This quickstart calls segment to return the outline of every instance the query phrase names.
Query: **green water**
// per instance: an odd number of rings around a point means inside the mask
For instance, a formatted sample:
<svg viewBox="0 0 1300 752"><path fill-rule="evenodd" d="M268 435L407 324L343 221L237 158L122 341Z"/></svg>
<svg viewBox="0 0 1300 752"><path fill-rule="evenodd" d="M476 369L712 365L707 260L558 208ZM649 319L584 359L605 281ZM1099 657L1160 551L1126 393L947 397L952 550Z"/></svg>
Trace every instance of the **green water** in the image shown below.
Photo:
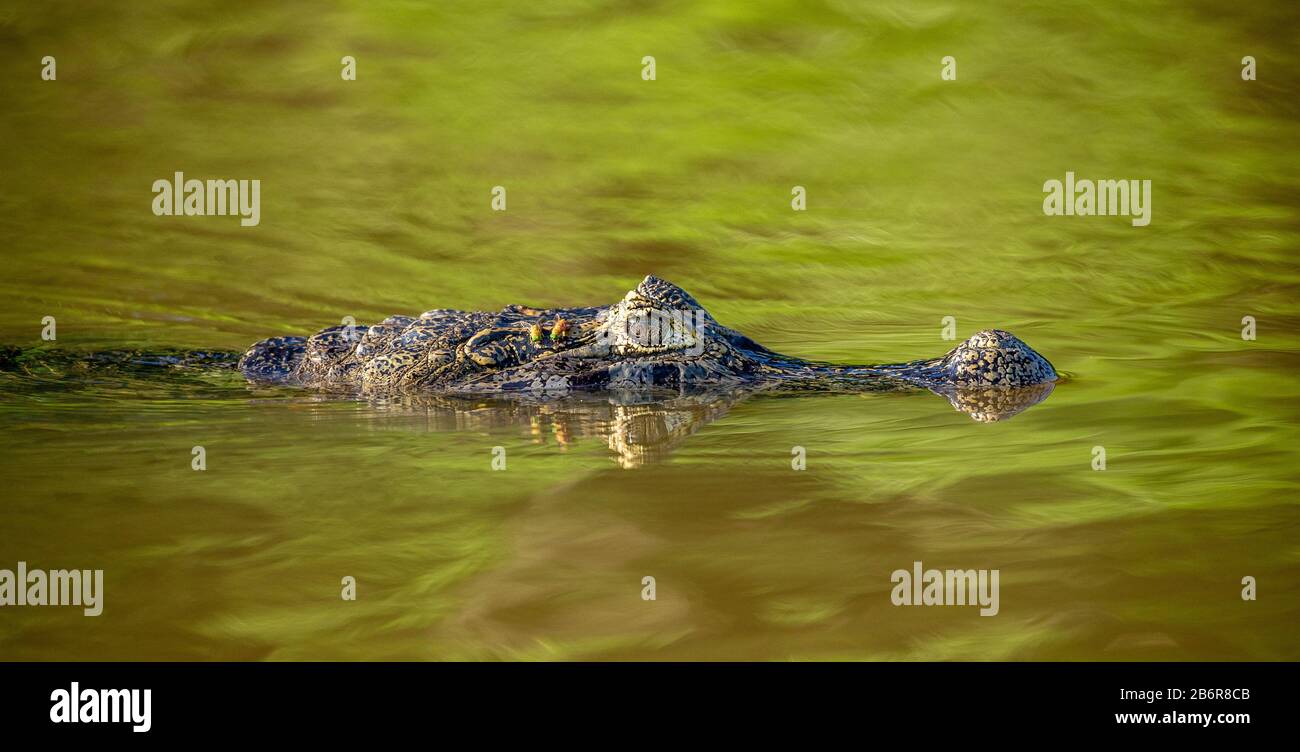
<svg viewBox="0 0 1300 752"><path fill-rule="evenodd" d="M1300 7L1293 3L459 2L278 3L253 9L189 1L120 5L21 2L0 8L0 230L4 237L0 343L78 353L109 349L242 349L255 339L440 307L607 304L652 272L689 289L720 321L781 352L840 362L899 361L944 353L943 317L955 316L959 338L993 325L1016 332L1071 377L1043 403L1006 422L978 423L927 392L624 406L597 399L542 405L407 398L366 402L252 387L227 370L53 368L0 372L0 568L104 568L104 614L45 606L0 609L0 659L1296 659L1300 592L1297 420L1300 416L1300 163L1295 148L1300 110ZM235 217L154 217L150 185L178 171L192 177L261 179L261 225L242 228ZM918 559L927 567L1000 570L1000 611L892 606L890 573ZM1042 184L1072 171L1082 178L1151 179L1152 223L1136 228L1124 217L1044 217ZM340 79L341 56L357 57L357 81ZM495 185L507 187L508 211L489 210ZM40 79L42 56L57 57L57 81ZM1258 81L1241 80L1242 56L1257 58ZM57 342L41 342L42 317L56 317ZM794 185L807 188L807 212L790 209ZM357 600L340 599L341 577L356 577ZM940 80L945 55L957 59L957 81ZM791 469L791 447L807 449L807 470ZM1257 578L1258 600L1241 599L1244 576ZM207 470L191 470L193 446L206 448ZM641 79L643 56L656 57L656 81ZM1256 318L1258 339L1242 340L1242 317ZM656 601L642 600L642 577L656 577ZM490 469L495 446L506 449L507 470ZM1106 470L1093 470L1093 446L1106 448Z"/></svg>

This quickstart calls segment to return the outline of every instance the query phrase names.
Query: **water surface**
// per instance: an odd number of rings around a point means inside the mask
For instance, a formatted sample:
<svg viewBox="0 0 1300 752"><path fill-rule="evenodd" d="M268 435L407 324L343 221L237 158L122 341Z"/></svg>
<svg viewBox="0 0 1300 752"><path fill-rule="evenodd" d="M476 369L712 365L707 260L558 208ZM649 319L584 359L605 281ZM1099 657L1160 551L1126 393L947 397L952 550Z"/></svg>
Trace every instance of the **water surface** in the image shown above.
<svg viewBox="0 0 1300 752"><path fill-rule="evenodd" d="M257 338L434 309L607 304L652 272L685 287L720 320L779 352L839 362L896 362L944 353L943 317L954 316L960 338L992 325L1016 332L1071 377L1044 402L1007 421L979 423L928 392L637 403L598 398L551 403L335 399L289 389L253 389L227 369L80 367L49 352L43 367L0 371L0 566L104 568L107 605L99 618L56 607L0 610L0 656L12 659L1296 659L1300 567L1297 454L1300 370L1297 8L1293 5L1029 3L781 2L292 3L249 9L189 1L116 7L24 2L0 10L5 115L0 119L1 343L74 355L106 350L242 349ZM890 573L919 559L928 567L1000 569L1000 613L890 605ZM154 217L150 184L179 170L192 177L261 179L261 225L245 229L232 217ZM1135 228L1123 217L1044 217L1042 183L1065 175L1153 180L1152 224ZM57 56L58 81L39 80L41 56ZM357 56L358 81L341 81L339 58ZM488 210L494 185L508 187L508 211ZM942 56L958 58L958 81L939 80ZM1240 58L1255 55L1260 79L1242 82ZM793 185L808 188L808 211L790 210ZM40 342L43 316L57 318L57 342ZM357 578L358 600L339 599L341 577ZM656 56L657 81L640 79L642 56ZM1258 579L1258 601L1241 600L1242 577ZM642 601L642 577L657 578L657 600ZM191 470L191 447L202 445L208 469ZM1257 319L1258 339L1242 340L1242 317ZM507 470L491 470L492 448L505 448ZM807 450L806 470L791 469L794 446ZM1107 449L1106 471L1093 470L1094 446Z"/></svg>

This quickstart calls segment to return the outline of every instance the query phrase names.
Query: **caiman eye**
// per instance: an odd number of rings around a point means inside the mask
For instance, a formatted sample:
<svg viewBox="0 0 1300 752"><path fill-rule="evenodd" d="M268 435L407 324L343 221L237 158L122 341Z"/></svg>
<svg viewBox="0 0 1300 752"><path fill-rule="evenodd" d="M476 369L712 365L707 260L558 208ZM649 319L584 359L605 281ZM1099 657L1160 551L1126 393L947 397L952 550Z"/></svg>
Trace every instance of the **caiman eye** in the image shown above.
<svg viewBox="0 0 1300 752"><path fill-rule="evenodd" d="M529 330L529 338L534 344L541 343L543 337L542 332L542 327L537 323L533 323Z"/></svg>
<svg viewBox="0 0 1300 752"><path fill-rule="evenodd" d="M550 334L551 340L557 342L562 340L567 337L569 330L569 324L564 318L558 318L552 327Z"/></svg>

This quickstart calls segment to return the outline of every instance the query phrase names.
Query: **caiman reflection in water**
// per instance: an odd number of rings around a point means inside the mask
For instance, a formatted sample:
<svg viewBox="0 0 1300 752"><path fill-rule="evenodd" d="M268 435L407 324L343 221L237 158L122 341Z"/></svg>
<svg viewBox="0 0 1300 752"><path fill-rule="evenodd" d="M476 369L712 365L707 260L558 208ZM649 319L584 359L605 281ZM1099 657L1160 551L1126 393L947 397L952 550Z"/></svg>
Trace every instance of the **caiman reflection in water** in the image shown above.
<svg viewBox="0 0 1300 752"><path fill-rule="evenodd" d="M748 399L770 400L792 395L705 391L674 395L628 392L573 394L560 398L525 395L474 397L409 394L368 400L379 420L390 414L423 416L427 430L442 432L494 432L512 428L539 437L549 437L562 446L591 440L605 443L619 466L628 469L652 464L665 458L702 428L726 415L732 407ZM1047 398L1055 384L1049 383L1019 388L956 389L935 392L948 399L954 408L980 422L995 422L1008 419ZM313 395L309 400L330 401L346 398L328 395Z"/></svg>

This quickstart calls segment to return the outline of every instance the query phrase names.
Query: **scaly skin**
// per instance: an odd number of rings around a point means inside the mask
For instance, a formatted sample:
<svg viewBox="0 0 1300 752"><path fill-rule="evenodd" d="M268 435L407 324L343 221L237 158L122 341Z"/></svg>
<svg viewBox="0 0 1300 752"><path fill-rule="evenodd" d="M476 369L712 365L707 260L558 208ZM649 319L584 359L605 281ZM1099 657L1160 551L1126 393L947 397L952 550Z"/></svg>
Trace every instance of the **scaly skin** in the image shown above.
<svg viewBox="0 0 1300 752"><path fill-rule="evenodd" d="M1058 376L1049 362L1014 336L998 329L979 332L940 358L890 365L836 367L778 354L721 325L682 289L650 275L616 304L603 307L541 310L511 305L497 313L432 310L417 318L394 316L374 326L335 326L308 337L277 337L256 343L240 358L239 369L252 381L375 394L411 390L447 393L564 392L579 390L720 387L847 391L917 386L931 388L1022 387L1054 382ZM558 340L529 333L535 323L547 329L560 319L568 322L568 335Z"/></svg>
<svg viewBox="0 0 1300 752"><path fill-rule="evenodd" d="M297 385L326 390L381 394L416 390L443 394L523 393L561 395L577 390L717 389L756 391L874 391L921 387L944 394L960 409L992 421L1044 399L1058 375L1048 361L1008 331L986 330L975 334L942 357L893 365L839 366L811 362L775 353L717 322L683 289L650 275L616 304L600 307L543 310L511 305L497 313L432 310L417 318L393 316L374 326L334 326L309 337L276 337L256 343L240 358L239 369L252 382ZM568 323L568 333L558 339L536 336L535 323L548 333L560 318Z"/></svg>

